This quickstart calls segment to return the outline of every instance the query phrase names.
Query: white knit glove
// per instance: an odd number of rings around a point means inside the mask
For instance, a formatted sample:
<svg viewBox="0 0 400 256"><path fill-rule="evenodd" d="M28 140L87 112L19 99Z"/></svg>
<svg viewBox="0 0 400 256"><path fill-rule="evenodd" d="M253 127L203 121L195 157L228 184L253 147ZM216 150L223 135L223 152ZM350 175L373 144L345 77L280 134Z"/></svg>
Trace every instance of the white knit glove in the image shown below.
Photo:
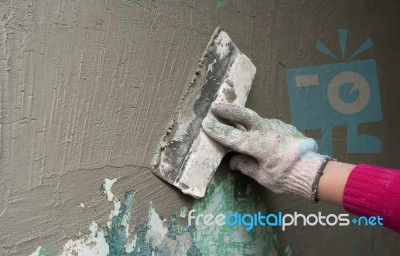
<svg viewBox="0 0 400 256"><path fill-rule="evenodd" d="M231 169L238 170L254 179L264 186L275 192L281 193L285 192L290 194L299 195L315 202L317 186L323 169L330 158L316 153L318 147L316 141L306 137L293 126L276 119L263 119L255 112L247 108L232 104L222 103L212 103L211 110L214 115L230 122L233 126L227 125L213 118L208 117L204 119L202 125L204 130L210 137L229 148L240 153L230 159L229 163Z"/></svg>

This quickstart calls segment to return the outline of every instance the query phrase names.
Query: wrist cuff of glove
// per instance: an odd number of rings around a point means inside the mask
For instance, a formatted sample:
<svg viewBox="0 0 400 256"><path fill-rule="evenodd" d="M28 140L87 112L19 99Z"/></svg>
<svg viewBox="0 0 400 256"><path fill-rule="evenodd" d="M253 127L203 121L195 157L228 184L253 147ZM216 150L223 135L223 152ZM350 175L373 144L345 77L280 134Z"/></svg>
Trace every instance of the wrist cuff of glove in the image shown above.
<svg viewBox="0 0 400 256"><path fill-rule="evenodd" d="M285 190L290 194L299 195L314 202L317 202L316 195L317 190L319 181L325 167L328 161L332 159L331 157L321 155L320 157L305 158L301 158L296 164L288 176L287 187Z"/></svg>
<svg viewBox="0 0 400 256"><path fill-rule="evenodd" d="M317 198L317 192L319 181L327 164L330 160L332 160L334 159L328 156L324 156L324 160L321 165L319 169L316 174L312 184L311 191L311 200L313 203L317 203L319 201Z"/></svg>

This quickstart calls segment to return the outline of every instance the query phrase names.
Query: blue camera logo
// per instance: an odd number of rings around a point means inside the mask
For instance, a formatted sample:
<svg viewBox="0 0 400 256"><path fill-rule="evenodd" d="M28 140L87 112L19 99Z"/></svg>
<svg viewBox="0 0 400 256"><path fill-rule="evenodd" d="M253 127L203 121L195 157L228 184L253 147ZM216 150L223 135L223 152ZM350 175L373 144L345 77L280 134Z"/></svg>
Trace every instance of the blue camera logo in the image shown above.
<svg viewBox="0 0 400 256"><path fill-rule="evenodd" d="M347 126L347 153L381 153L381 145L380 140L370 135L358 135L357 124L380 121L382 117L376 62L372 59L365 60L349 61L323 65L288 69L286 73L291 110L292 124L300 130L321 129L322 137L318 142L320 153L332 155L332 130L334 126ZM347 35L347 29L339 29L339 36L342 53L342 59L344 59ZM372 46L371 40L368 39L350 56L349 60ZM338 59L324 44L318 41L315 48L338 61Z"/></svg>

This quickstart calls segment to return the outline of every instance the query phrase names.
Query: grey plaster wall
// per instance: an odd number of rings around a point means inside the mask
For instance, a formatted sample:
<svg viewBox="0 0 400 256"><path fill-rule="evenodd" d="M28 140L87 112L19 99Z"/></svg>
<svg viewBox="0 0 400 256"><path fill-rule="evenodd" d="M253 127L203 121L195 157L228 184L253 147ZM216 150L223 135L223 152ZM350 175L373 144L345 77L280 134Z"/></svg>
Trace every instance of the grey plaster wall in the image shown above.
<svg viewBox="0 0 400 256"><path fill-rule="evenodd" d="M353 50L369 36L375 45L360 57L373 58L377 63L383 119L378 122L359 125L360 129L379 138L382 144L381 154L347 154L346 149L346 127L334 127L334 157L353 163L365 162L400 168L398 155L400 138L398 133L399 115L400 74L396 71L400 64L399 4L395 1L266 1L262 0L152 1L139 0L63 1L22 1L2 0L0 4L0 99L1 111L0 154L0 255L26 255L41 245L50 245L58 249L68 240L80 232L87 233L87 227L91 221L106 222L112 206L104 203L101 185L105 178L118 177L118 182L113 187L113 193L122 198L124 191L135 190L136 206L133 211L131 225L135 226L146 216L149 200L164 215L179 214L180 206L191 206L191 200L153 176L149 168L158 143L189 80L215 26L222 26L243 52L251 58L257 68L256 78L247 105L264 117L278 118L291 123L287 84L285 73L288 68L325 64L334 62L313 48L319 38L334 51L339 51L337 29L349 28L348 47ZM349 253L367 255L386 253L394 256L399 249L398 235L383 229L367 229L364 234L357 230L333 229L307 229L289 231L279 235L283 249L288 244L296 255L337 255L342 249ZM267 204L271 211L300 209L310 211L327 205L311 206L300 200L268 194ZM325 209L341 212L338 208L331 207ZM310 134L318 137L318 130Z"/></svg>

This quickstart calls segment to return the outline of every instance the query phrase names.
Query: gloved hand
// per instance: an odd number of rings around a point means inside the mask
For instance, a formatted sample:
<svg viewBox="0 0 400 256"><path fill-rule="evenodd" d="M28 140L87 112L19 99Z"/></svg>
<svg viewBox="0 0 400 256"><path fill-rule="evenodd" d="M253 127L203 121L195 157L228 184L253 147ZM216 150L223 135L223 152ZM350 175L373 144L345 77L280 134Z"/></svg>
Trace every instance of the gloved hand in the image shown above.
<svg viewBox="0 0 400 256"><path fill-rule="evenodd" d="M247 108L232 104L222 103L213 103L211 107L212 113L219 118L225 119L230 122L232 126L227 125L215 119L208 117L204 119L202 125L204 130L210 137L229 148L240 153L230 159L229 164L231 169L238 170L254 179L264 186L275 192L281 193L285 192L290 194L299 195L315 202L317 186L323 169L330 158L316 153L318 147L316 141L306 137L293 126L276 119L263 119L255 112Z"/></svg>

